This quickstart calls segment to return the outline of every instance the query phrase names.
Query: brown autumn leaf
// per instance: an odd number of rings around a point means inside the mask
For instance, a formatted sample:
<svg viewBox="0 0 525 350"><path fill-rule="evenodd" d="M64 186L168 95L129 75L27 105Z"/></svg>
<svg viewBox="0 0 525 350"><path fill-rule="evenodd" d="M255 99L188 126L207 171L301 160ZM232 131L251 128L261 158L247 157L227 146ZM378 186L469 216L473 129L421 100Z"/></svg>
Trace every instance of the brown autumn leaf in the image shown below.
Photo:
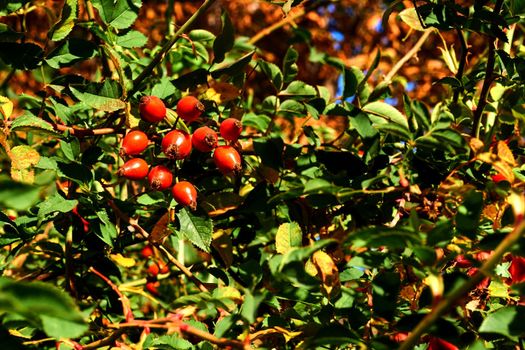
<svg viewBox="0 0 525 350"><path fill-rule="evenodd" d="M170 216L169 212L167 212L159 219L151 231L150 240L153 243L162 243L162 242L171 232L168 227L168 225L170 222Z"/></svg>
<svg viewBox="0 0 525 350"><path fill-rule="evenodd" d="M322 290L325 295L330 299L336 296L340 293L341 284L340 282L338 269L333 260L326 252L320 250L316 251L312 257L312 261L316 268L319 276L322 282Z"/></svg>
<svg viewBox="0 0 525 350"><path fill-rule="evenodd" d="M497 154L499 158L508 164L512 166L516 166L516 162L514 156L512 152L508 146L504 141L499 141L497 144Z"/></svg>

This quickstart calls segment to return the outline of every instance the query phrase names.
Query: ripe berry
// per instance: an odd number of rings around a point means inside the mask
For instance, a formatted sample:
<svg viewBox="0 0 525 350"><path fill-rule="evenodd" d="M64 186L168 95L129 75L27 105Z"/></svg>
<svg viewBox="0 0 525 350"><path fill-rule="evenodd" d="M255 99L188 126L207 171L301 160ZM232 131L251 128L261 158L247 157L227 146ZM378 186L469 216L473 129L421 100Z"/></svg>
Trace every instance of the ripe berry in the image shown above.
<svg viewBox="0 0 525 350"><path fill-rule="evenodd" d="M139 180L144 178L147 176L149 167L145 160L140 158L134 158L129 160L119 169L118 174L127 178L131 180Z"/></svg>
<svg viewBox="0 0 525 350"><path fill-rule="evenodd" d="M176 202L184 206L189 206L192 210L196 209L197 202L196 201L197 197L197 193L195 188L190 182L186 181L181 181L174 185L172 189L172 194Z"/></svg>
<svg viewBox="0 0 525 350"><path fill-rule="evenodd" d="M455 260L456 262L456 264L455 265L460 268L468 268L473 266L471 265L473 265L471 261L463 255L458 255Z"/></svg>
<svg viewBox="0 0 525 350"><path fill-rule="evenodd" d="M125 155L137 155L143 152L147 148L149 141L147 136L143 131L135 130L130 132L123 138L122 145L122 149Z"/></svg>
<svg viewBox="0 0 525 350"><path fill-rule="evenodd" d="M150 171L148 175L148 179L150 186L152 189L160 191L168 189L171 185L173 180L173 176L171 172L167 167L160 165L153 167Z"/></svg>
<svg viewBox="0 0 525 350"><path fill-rule="evenodd" d="M427 350L458 350L458 347L457 347L453 344L443 339L436 337L432 336L429 342L429 346L428 346Z"/></svg>
<svg viewBox="0 0 525 350"><path fill-rule="evenodd" d="M176 111L179 117L183 119L186 123L190 123L198 119L202 113L205 109L202 103L196 98L192 96L186 96L179 100L176 107Z"/></svg>
<svg viewBox="0 0 525 350"><path fill-rule="evenodd" d="M151 294L156 295L158 296L159 294L158 289L157 289L160 285L161 284L157 281L151 281L146 283L146 290L150 292Z"/></svg>
<svg viewBox="0 0 525 350"><path fill-rule="evenodd" d="M159 274L160 270L159 266L154 262L148 266L148 270L147 270L149 274L153 277L155 277Z"/></svg>
<svg viewBox="0 0 525 350"><path fill-rule="evenodd" d="M491 176L493 182L498 183L502 181L507 181L507 179L504 175L500 174L496 174Z"/></svg>
<svg viewBox="0 0 525 350"><path fill-rule="evenodd" d="M193 133L192 138L192 145L198 150L202 152L208 152L212 151L216 146L217 148L218 138L217 133L209 127L204 126L199 128Z"/></svg>
<svg viewBox="0 0 525 350"><path fill-rule="evenodd" d="M242 123L238 120L234 118L228 118L221 123L220 128L220 133L223 138L228 141L236 141L239 137L242 131Z"/></svg>
<svg viewBox="0 0 525 350"><path fill-rule="evenodd" d="M157 265L158 265L159 269L159 271L161 274L165 274L169 272L169 268L167 264L162 261L159 261Z"/></svg>
<svg viewBox="0 0 525 350"><path fill-rule="evenodd" d="M509 274L511 275L512 283L517 283L524 282L525 280L525 259L524 257L514 256L511 261L511 263L509 267Z"/></svg>
<svg viewBox="0 0 525 350"><path fill-rule="evenodd" d="M166 114L166 108L162 100L155 96L145 96L140 99L139 109L141 118L146 121L152 123L156 123L161 121L165 118Z"/></svg>
<svg viewBox="0 0 525 350"><path fill-rule="evenodd" d="M164 136L161 143L162 149L168 158L178 160L186 158L190 154L192 147L191 136L185 132L180 130L173 130Z"/></svg>
<svg viewBox="0 0 525 350"><path fill-rule="evenodd" d="M241 156L234 147L228 146L220 146L215 149L213 156L214 162L218 168L220 172L226 175L232 174L236 175L241 172L242 168L241 161Z"/></svg>
<svg viewBox="0 0 525 350"><path fill-rule="evenodd" d="M148 244L141 250L141 256L144 258L148 258L152 256L154 254L152 246Z"/></svg>

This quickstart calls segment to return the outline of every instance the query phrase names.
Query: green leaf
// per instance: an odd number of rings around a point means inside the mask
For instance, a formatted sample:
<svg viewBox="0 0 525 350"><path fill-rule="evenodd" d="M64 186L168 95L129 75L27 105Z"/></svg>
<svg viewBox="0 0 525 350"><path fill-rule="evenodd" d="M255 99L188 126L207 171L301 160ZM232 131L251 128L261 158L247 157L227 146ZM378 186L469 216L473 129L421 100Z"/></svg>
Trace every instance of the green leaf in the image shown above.
<svg viewBox="0 0 525 350"><path fill-rule="evenodd" d="M23 70L32 70L38 67L41 63L44 56L44 52L42 48L36 44L28 43L0 42L0 59L7 65L13 68Z"/></svg>
<svg viewBox="0 0 525 350"><path fill-rule="evenodd" d="M278 66L272 63L261 60L259 60L258 63L259 66L263 72L270 80L277 91L280 91L283 85L283 75Z"/></svg>
<svg viewBox="0 0 525 350"><path fill-rule="evenodd" d="M99 233L97 229L95 232L105 243L112 247L113 247L113 242L117 237L118 233L116 229L115 225L110 219L105 209L96 212L97 216L101 222L100 229Z"/></svg>
<svg viewBox="0 0 525 350"><path fill-rule="evenodd" d="M177 217L180 223L180 232L191 242L196 246L204 251L209 252L213 233L213 224L211 219L194 215L186 208L184 208L177 213Z"/></svg>
<svg viewBox="0 0 525 350"><path fill-rule="evenodd" d="M77 20L78 12L77 8L78 0L66 0L63 6L61 11L60 20L56 23L54 25L49 32L50 39L54 41L59 41L65 39L69 34L72 30L75 25L75 21Z"/></svg>
<svg viewBox="0 0 525 350"><path fill-rule="evenodd" d="M54 136L60 136L54 129L52 125L45 121L35 116L29 115L22 115L14 120L11 126L11 131L30 131L39 133L50 134Z"/></svg>
<svg viewBox="0 0 525 350"><path fill-rule="evenodd" d="M213 43L214 61L215 63L219 63L223 61L226 53L230 51L233 47L234 43L234 28L230 18L227 12L223 9L221 16L222 30L220 34L216 37Z"/></svg>
<svg viewBox="0 0 525 350"><path fill-rule="evenodd" d="M71 298L67 294L53 286L46 283L36 282L18 282L1 276L0 281L0 310L9 313L15 314L24 318L36 327L44 330L48 336L56 338L75 338L81 336L88 328L81 314Z"/></svg>
<svg viewBox="0 0 525 350"><path fill-rule="evenodd" d="M38 204L38 217L41 221L46 216L53 213L58 212L66 213L71 211L77 206L78 202L77 200L68 200L63 198L60 194L56 193L49 197L44 201Z"/></svg>
<svg viewBox="0 0 525 350"><path fill-rule="evenodd" d="M305 105L302 103L298 101L291 99L290 99L281 103L279 106L278 112L281 113L285 113L293 115L291 116L298 115L303 115L305 112Z"/></svg>
<svg viewBox="0 0 525 350"><path fill-rule="evenodd" d="M343 66L343 75L344 83L343 94L342 96L344 100L356 94L359 82L363 80L364 76L361 70L356 67L347 67Z"/></svg>
<svg viewBox="0 0 525 350"><path fill-rule="evenodd" d="M82 92L78 90L73 87L69 87L71 91L76 98L90 107L99 110L107 112L113 112L125 108L126 104L122 100L111 98L106 97L86 92Z"/></svg>
<svg viewBox="0 0 525 350"><path fill-rule="evenodd" d="M295 221L290 223L284 223L280 225L277 231L275 239L276 251L279 253L284 254L292 248L296 247L300 247L302 244L302 231L299 225Z"/></svg>
<svg viewBox="0 0 525 350"><path fill-rule="evenodd" d="M370 227L362 229L351 234L347 239L352 242L352 246L357 248L362 247L377 248L383 246L394 249L400 249L419 243L421 240L417 233L401 228L391 228L378 226L380 227Z"/></svg>
<svg viewBox="0 0 525 350"><path fill-rule="evenodd" d="M50 53L46 59L46 63L53 68L58 69L64 67L70 66L77 62L93 57L96 52L96 46L91 42L84 40L72 38L64 42Z"/></svg>
<svg viewBox="0 0 525 350"><path fill-rule="evenodd" d="M384 119L385 123L388 122L394 123L404 127L407 131L409 133L407 120L402 113L392 106L386 103L377 101L367 104L361 109L366 112Z"/></svg>
<svg viewBox="0 0 525 350"><path fill-rule="evenodd" d="M179 334L175 333L170 335L164 335L154 339L149 343L147 348L150 348L166 350L182 350L194 348L193 347L192 343L185 339L181 338Z"/></svg>
<svg viewBox="0 0 525 350"><path fill-rule="evenodd" d="M140 32L135 30L132 30L121 36L117 36L115 41L116 45L126 48L132 48L141 47L147 44L148 39L145 35Z"/></svg>
<svg viewBox="0 0 525 350"><path fill-rule="evenodd" d="M168 77L162 77L160 81L160 82L153 86L151 93L152 95L156 96L161 99L165 99L175 94L176 90L175 86L172 84Z"/></svg>
<svg viewBox="0 0 525 350"><path fill-rule="evenodd" d="M287 88L279 93L279 96L284 97L313 97L317 96L317 91L314 87L305 83L301 81L294 81L289 84Z"/></svg>
<svg viewBox="0 0 525 350"><path fill-rule="evenodd" d="M141 1L119 0L92 0L92 4L98 11L100 18L107 24L117 29L125 29L130 27L135 21L138 15L138 12L141 5Z"/></svg>
<svg viewBox="0 0 525 350"><path fill-rule="evenodd" d="M249 126L254 128L260 131L266 131L271 121L271 118L265 115L252 113L248 113L243 116L242 120L242 124L245 126Z"/></svg>
<svg viewBox="0 0 525 350"><path fill-rule="evenodd" d="M525 313L525 306L506 306L488 315L483 321L479 329L479 332L484 333L494 333L503 335L514 341L518 341L518 338L525 336L525 322L523 322L523 316Z"/></svg>
<svg viewBox="0 0 525 350"><path fill-rule="evenodd" d="M290 83L296 76L298 72L297 60L299 56L297 51L293 47L289 47L285 55L283 62L283 66L282 70L284 78L284 83Z"/></svg>
<svg viewBox="0 0 525 350"><path fill-rule="evenodd" d="M13 181L10 178L0 177L0 203L3 207L21 211L25 211L35 204L39 198L40 188L26 184Z"/></svg>
<svg viewBox="0 0 525 350"><path fill-rule="evenodd" d="M202 29L194 29L188 33L189 38L193 41L210 41L214 40L216 36L212 33L206 30Z"/></svg>

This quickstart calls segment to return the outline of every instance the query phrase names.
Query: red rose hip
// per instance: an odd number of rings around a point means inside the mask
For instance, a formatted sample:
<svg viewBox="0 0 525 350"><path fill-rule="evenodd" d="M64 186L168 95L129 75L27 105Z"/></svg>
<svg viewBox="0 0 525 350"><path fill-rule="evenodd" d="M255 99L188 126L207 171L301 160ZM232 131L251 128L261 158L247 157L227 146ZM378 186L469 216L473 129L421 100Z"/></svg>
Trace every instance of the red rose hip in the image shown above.
<svg viewBox="0 0 525 350"><path fill-rule="evenodd" d="M163 151L168 158L178 160L188 157L191 151L192 147L191 136L185 132L180 130L173 130L164 136L162 140L161 146Z"/></svg>
<svg viewBox="0 0 525 350"><path fill-rule="evenodd" d="M157 123L161 121L165 118L166 114L166 108L162 100L155 96L145 96L140 99L139 109L141 118L146 121L152 123Z"/></svg>
<svg viewBox="0 0 525 350"><path fill-rule="evenodd" d="M236 141L239 137L242 131L242 123L238 120L234 118L228 118L221 123L220 128L220 133L223 138L228 141Z"/></svg>
<svg viewBox="0 0 525 350"><path fill-rule="evenodd" d="M204 126L199 128L193 133L192 138L192 145L198 150L202 152L211 152L216 146L217 148L218 138L217 133L209 127Z"/></svg>
<svg viewBox="0 0 525 350"><path fill-rule="evenodd" d="M193 96L185 96L179 100L176 107L176 111L179 117L183 119L186 123L190 123L198 119L205 110L203 105L198 99Z"/></svg>
<svg viewBox="0 0 525 350"><path fill-rule="evenodd" d="M124 154L129 155L137 155L143 152L147 148L149 141L148 136L143 132L139 130L135 130L130 132L123 138L122 145L122 149Z"/></svg>
<svg viewBox="0 0 525 350"><path fill-rule="evenodd" d="M154 166L150 171L148 175L148 179L150 186L152 189L161 191L170 188L173 181L173 176L170 170L166 167L162 165Z"/></svg>
<svg viewBox="0 0 525 350"><path fill-rule="evenodd" d="M172 189L172 194L176 202L184 206L188 206L193 210L195 210L197 205L197 192L194 186L190 182L186 181L181 181L174 185Z"/></svg>
<svg viewBox="0 0 525 350"><path fill-rule="evenodd" d="M140 180L144 178L148 175L148 171L149 167L147 163L144 159L138 158L134 158L129 160L119 169L118 174L131 180Z"/></svg>
<svg viewBox="0 0 525 350"><path fill-rule="evenodd" d="M213 156L213 160L220 172L226 175L232 174L236 175L241 172L242 168L241 161L241 156L234 147L228 146L220 146L215 149Z"/></svg>

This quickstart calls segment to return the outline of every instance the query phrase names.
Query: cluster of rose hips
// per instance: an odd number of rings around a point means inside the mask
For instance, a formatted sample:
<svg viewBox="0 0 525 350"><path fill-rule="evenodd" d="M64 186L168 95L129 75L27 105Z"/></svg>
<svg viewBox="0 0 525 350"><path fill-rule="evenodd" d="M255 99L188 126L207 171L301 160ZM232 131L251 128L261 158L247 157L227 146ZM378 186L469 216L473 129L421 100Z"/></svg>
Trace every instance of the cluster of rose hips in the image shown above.
<svg viewBox="0 0 525 350"><path fill-rule="evenodd" d="M154 295L158 295L158 287L161 285L157 279L158 274L165 274L169 272L169 266L160 259L157 261L151 261L148 266L148 275L147 282L145 286L148 291ZM154 258L154 251L152 246L148 244L141 250L141 254L143 258L147 259Z"/></svg>
<svg viewBox="0 0 525 350"><path fill-rule="evenodd" d="M171 160L179 160L186 159L194 148L201 152L208 153L213 151L213 160L219 171L225 175L238 175L242 169L242 160L240 154L231 144L236 142L242 131L242 123L238 120L231 117L220 122L219 132L221 137L226 141L225 145L218 145L219 137L216 131L207 126L202 126L196 129L191 135L182 130L176 129L169 132L164 136L161 142L162 152ZM146 133L139 130L132 130L122 140L122 153L127 156L135 157L128 160L119 170L119 175L132 180L141 180L147 178L150 186L153 190L163 191L169 189L173 182L173 173L165 165L157 165L151 168L144 159L137 157L147 148L150 141ZM139 109L141 117L144 121L155 124L165 119L167 110L162 100L155 96L143 96L140 102ZM187 124L194 122L204 113L204 106L198 99L192 96L186 96L179 100L176 106L177 115ZM189 181L179 181L172 188L172 195L177 203L195 210L197 203L197 193L195 187Z"/></svg>

